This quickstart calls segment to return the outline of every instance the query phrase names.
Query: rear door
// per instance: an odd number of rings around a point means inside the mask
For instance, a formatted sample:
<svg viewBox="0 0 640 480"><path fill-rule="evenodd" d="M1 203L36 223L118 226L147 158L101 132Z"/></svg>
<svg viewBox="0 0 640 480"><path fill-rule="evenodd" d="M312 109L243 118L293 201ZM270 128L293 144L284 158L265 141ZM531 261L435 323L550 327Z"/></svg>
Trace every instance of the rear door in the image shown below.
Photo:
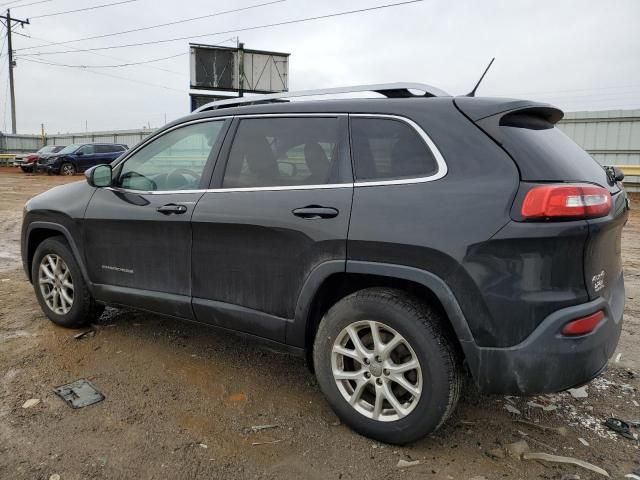
<svg viewBox="0 0 640 480"><path fill-rule="evenodd" d="M235 120L223 150L226 161L218 161L210 190L204 194L195 209L192 220L193 238L193 306L196 317L200 321L284 342L287 324L294 316L295 305L303 284L313 269L328 262L337 262L343 271L346 258L346 241L351 207L353 183L348 152L348 131L346 114L241 117Z"/></svg>

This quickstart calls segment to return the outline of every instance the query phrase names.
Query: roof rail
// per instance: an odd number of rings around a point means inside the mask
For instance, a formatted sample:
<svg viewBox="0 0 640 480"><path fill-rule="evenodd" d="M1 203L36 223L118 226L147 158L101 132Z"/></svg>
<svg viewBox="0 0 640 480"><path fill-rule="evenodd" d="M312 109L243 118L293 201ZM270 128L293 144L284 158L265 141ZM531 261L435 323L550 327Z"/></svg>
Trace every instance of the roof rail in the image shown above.
<svg viewBox="0 0 640 480"><path fill-rule="evenodd" d="M252 105L285 101L289 98L362 92L374 92L379 93L389 98L432 97L441 96L451 96L449 93L429 85L418 83L389 83L387 84L378 84L311 90L307 90L260 95L249 97L240 97L211 102L204 105L195 110L194 113L221 108L227 108L245 105ZM417 90L425 93L422 95L414 95L408 90Z"/></svg>

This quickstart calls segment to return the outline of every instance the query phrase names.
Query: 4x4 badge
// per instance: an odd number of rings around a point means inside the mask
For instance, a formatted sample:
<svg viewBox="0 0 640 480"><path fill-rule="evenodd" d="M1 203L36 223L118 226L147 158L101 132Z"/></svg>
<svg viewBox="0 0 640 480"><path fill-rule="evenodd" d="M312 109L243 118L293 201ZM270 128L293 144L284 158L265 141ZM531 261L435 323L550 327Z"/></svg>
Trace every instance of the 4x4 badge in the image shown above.
<svg viewBox="0 0 640 480"><path fill-rule="evenodd" d="M601 271L601 272L593 276L592 279L593 287L595 292L599 292L601 290L605 287L605 280L606 274L604 270Z"/></svg>

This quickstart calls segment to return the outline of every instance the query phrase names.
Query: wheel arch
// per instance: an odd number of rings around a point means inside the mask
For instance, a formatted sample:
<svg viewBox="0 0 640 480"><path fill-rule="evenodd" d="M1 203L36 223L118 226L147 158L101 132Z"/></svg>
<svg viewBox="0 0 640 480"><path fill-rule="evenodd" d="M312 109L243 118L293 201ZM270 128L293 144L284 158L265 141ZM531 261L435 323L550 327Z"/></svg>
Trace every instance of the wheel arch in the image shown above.
<svg viewBox="0 0 640 480"><path fill-rule="evenodd" d="M83 277L89 289L92 290L92 285L88 277L84 262L77 245L68 229L63 225L57 223L41 221L37 221L29 224L25 236L23 248L23 260L25 272L30 282L33 281L31 273L33 260L36 249L42 242L49 238L59 236L63 237L69 246L74 257L79 267Z"/></svg>
<svg viewBox="0 0 640 480"><path fill-rule="evenodd" d="M467 361L477 361L477 348L468 324L455 296L443 279L430 272L409 266L363 261L347 261L345 266L344 262L328 262L317 267L308 277L299 296L294 320L287 330L287 343L305 349L308 364L311 368L310 356L315 335L323 314L334 304L342 298L363 288L384 286L403 290L425 299L430 305L439 310L447 321L447 325L457 343L461 353Z"/></svg>

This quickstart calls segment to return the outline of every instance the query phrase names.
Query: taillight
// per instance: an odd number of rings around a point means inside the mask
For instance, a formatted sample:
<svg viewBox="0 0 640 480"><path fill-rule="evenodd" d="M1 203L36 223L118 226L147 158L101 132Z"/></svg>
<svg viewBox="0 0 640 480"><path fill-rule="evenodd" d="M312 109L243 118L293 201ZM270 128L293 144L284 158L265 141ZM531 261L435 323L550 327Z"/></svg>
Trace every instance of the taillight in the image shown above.
<svg viewBox="0 0 640 480"><path fill-rule="evenodd" d="M604 317L603 311L599 311L588 316L573 320L565 325L562 330L562 334L568 336L573 336L584 335L593 331Z"/></svg>
<svg viewBox="0 0 640 480"><path fill-rule="evenodd" d="M534 219L583 218L593 218L605 216L610 212L612 203L611 194L604 188L588 184L552 184L537 186L528 191L522 204L521 211L523 219Z"/></svg>

